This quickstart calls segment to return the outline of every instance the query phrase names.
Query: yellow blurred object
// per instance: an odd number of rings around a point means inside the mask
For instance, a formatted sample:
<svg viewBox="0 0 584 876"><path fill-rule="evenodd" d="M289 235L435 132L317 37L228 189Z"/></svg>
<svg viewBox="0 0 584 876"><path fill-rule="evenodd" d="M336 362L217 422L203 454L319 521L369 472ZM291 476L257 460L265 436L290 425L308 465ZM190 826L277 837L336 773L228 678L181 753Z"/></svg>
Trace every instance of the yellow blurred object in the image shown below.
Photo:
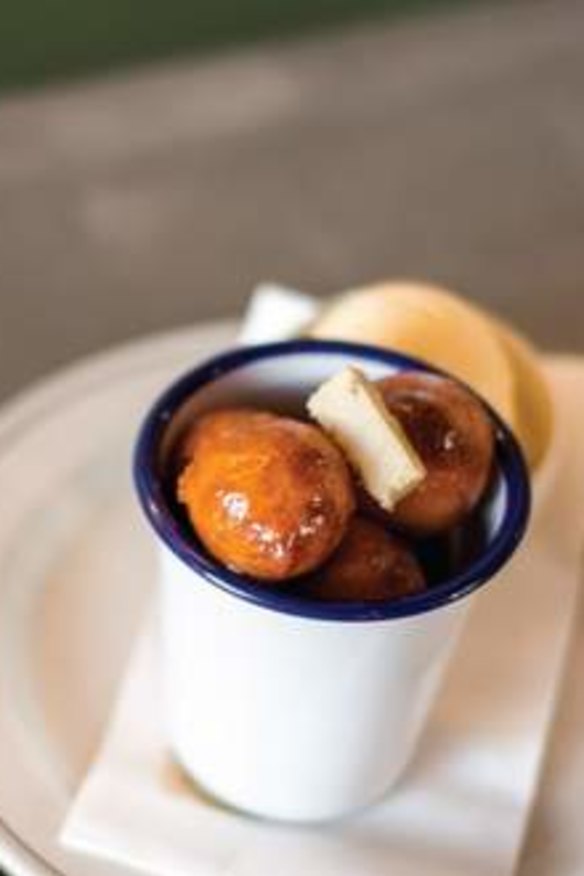
<svg viewBox="0 0 584 876"><path fill-rule="evenodd" d="M462 300L443 289L419 283L390 282L341 294L311 326L311 335L322 338L351 340L390 348L419 357L468 383L508 420L514 419L513 379L508 359L492 329L481 314Z"/></svg>
<svg viewBox="0 0 584 876"><path fill-rule="evenodd" d="M515 416L513 426L532 470L537 469L544 460L552 440L554 421L553 406L549 387L539 362L537 352L527 339L513 331L509 327L497 320L492 320L511 364L514 377Z"/></svg>
<svg viewBox="0 0 584 876"><path fill-rule="evenodd" d="M491 404L516 432L530 464L534 467L542 462L549 444L553 427L550 397L535 352L525 340L516 335L506 326L447 290L428 284L404 281L392 281L343 293L327 306L310 328L310 335L321 338L350 340L389 348L416 356L466 382Z"/></svg>

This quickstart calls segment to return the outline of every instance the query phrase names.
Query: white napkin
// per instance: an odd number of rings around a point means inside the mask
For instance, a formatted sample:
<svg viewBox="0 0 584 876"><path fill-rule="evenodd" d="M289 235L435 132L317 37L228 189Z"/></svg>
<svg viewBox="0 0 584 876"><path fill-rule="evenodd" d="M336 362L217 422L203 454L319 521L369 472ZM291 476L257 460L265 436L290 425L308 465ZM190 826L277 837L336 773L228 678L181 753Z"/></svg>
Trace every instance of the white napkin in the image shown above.
<svg viewBox="0 0 584 876"><path fill-rule="evenodd" d="M253 292L248 303L247 310L239 332L239 339L242 344L257 344L267 342L285 340L297 334L317 315L319 308L317 301L311 296L274 283L261 283Z"/></svg>
<svg viewBox="0 0 584 876"><path fill-rule="evenodd" d="M546 489L541 491L528 540L499 582L480 591L414 764L387 800L354 819L316 828L286 827L243 817L221 808L196 793L169 759L161 726L157 683L155 638L150 624L144 629L131 660L102 747L79 790L62 830L61 840L66 846L158 876L382 876L505 876L513 871L524 833L561 676L577 594L582 533L576 527L584 496L583 430L571 408L584 389L584 370L573 361L558 359L549 368L558 407L559 431ZM252 314L245 327L246 341L267 340L284 304L295 313L294 331L313 314L315 305L290 293L272 290L255 296Z"/></svg>

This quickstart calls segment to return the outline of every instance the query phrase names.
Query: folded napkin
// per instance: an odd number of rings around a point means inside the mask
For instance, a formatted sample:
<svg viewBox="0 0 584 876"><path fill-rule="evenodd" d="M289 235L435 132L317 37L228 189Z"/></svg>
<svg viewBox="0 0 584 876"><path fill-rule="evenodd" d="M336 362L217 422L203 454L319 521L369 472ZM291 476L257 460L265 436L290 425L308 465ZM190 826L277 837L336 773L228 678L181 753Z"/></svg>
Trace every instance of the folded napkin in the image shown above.
<svg viewBox="0 0 584 876"><path fill-rule="evenodd" d="M581 452L584 429L573 409L573 398L583 397L584 371L575 361L558 359L548 365L558 409L558 432L547 480L541 487L528 540L498 582L479 593L415 761L387 799L356 818L316 828L289 827L240 816L206 799L191 786L168 756L160 718L155 635L150 621L145 625L130 662L101 749L82 784L63 827L61 841L70 848L104 858L154 876L376 876L505 876L513 871L521 845L559 685L578 589L582 533L576 525L584 496L584 457ZM242 335L250 344L296 331L316 312L313 300L271 287L256 294Z"/></svg>

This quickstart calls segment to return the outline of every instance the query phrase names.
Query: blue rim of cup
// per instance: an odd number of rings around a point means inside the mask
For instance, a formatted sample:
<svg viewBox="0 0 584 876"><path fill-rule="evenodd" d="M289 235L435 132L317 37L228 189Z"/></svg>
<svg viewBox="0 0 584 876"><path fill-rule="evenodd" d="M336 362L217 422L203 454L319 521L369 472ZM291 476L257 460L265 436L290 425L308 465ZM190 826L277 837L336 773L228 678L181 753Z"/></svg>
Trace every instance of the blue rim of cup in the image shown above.
<svg viewBox="0 0 584 876"><path fill-rule="evenodd" d="M306 353L324 355L343 355L354 360L366 360L400 370L412 370L441 375L443 371L407 355L362 344L302 339L242 347L215 356L181 376L162 393L145 416L136 441L133 463L134 480L140 503L148 520L165 545L183 562L208 582L234 596L264 608L315 620L364 622L394 619L417 615L453 603L487 583L512 555L522 539L529 519L531 491L528 470L521 450L513 434L496 412L486 404L496 428L496 457L500 472L507 484L507 504L496 536L486 550L464 570L446 581L423 592L386 602L346 601L316 601L253 580L227 568L203 552L194 540L187 537L166 498L162 479L157 471L157 458L161 439L172 418L185 401L206 385L242 366L266 359Z"/></svg>

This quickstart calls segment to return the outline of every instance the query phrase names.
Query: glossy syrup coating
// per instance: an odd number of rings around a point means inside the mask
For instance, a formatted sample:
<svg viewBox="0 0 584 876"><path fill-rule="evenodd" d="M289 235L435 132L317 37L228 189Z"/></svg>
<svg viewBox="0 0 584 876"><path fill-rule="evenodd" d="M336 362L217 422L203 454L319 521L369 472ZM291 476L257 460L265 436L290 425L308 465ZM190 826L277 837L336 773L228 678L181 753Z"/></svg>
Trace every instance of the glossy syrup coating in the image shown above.
<svg viewBox="0 0 584 876"><path fill-rule="evenodd" d="M426 588L424 573L414 553L404 540L389 531L386 526L360 515L355 515L351 520L344 538L330 559L304 585L304 595L318 600L335 601L355 600L370 601L386 601L421 592Z"/></svg>
<svg viewBox="0 0 584 876"><path fill-rule="evenodd" d="M388 408L399 421L426 467L427 475L421 484L399 502L391 514L391 520L402 528L415 534L424 535L443 531L457 524L473 510L485 492L492 468L494 449L494 428L487 410L475 395L460 384L451 379L419 372L404 372L377 382Z"/></svg>
<svg viewBox="0 0 584 876"><path fill-rule="evenodd" d="M310 571L323 563L341 541L355 504L354 491L348 466L339 450L318 427L289 418L250 409L225 409L206 414L197 421L182 443L190 459L178 477L177 493L198 536L212 555L231 569L264 580L281 581Z"/></svg>

